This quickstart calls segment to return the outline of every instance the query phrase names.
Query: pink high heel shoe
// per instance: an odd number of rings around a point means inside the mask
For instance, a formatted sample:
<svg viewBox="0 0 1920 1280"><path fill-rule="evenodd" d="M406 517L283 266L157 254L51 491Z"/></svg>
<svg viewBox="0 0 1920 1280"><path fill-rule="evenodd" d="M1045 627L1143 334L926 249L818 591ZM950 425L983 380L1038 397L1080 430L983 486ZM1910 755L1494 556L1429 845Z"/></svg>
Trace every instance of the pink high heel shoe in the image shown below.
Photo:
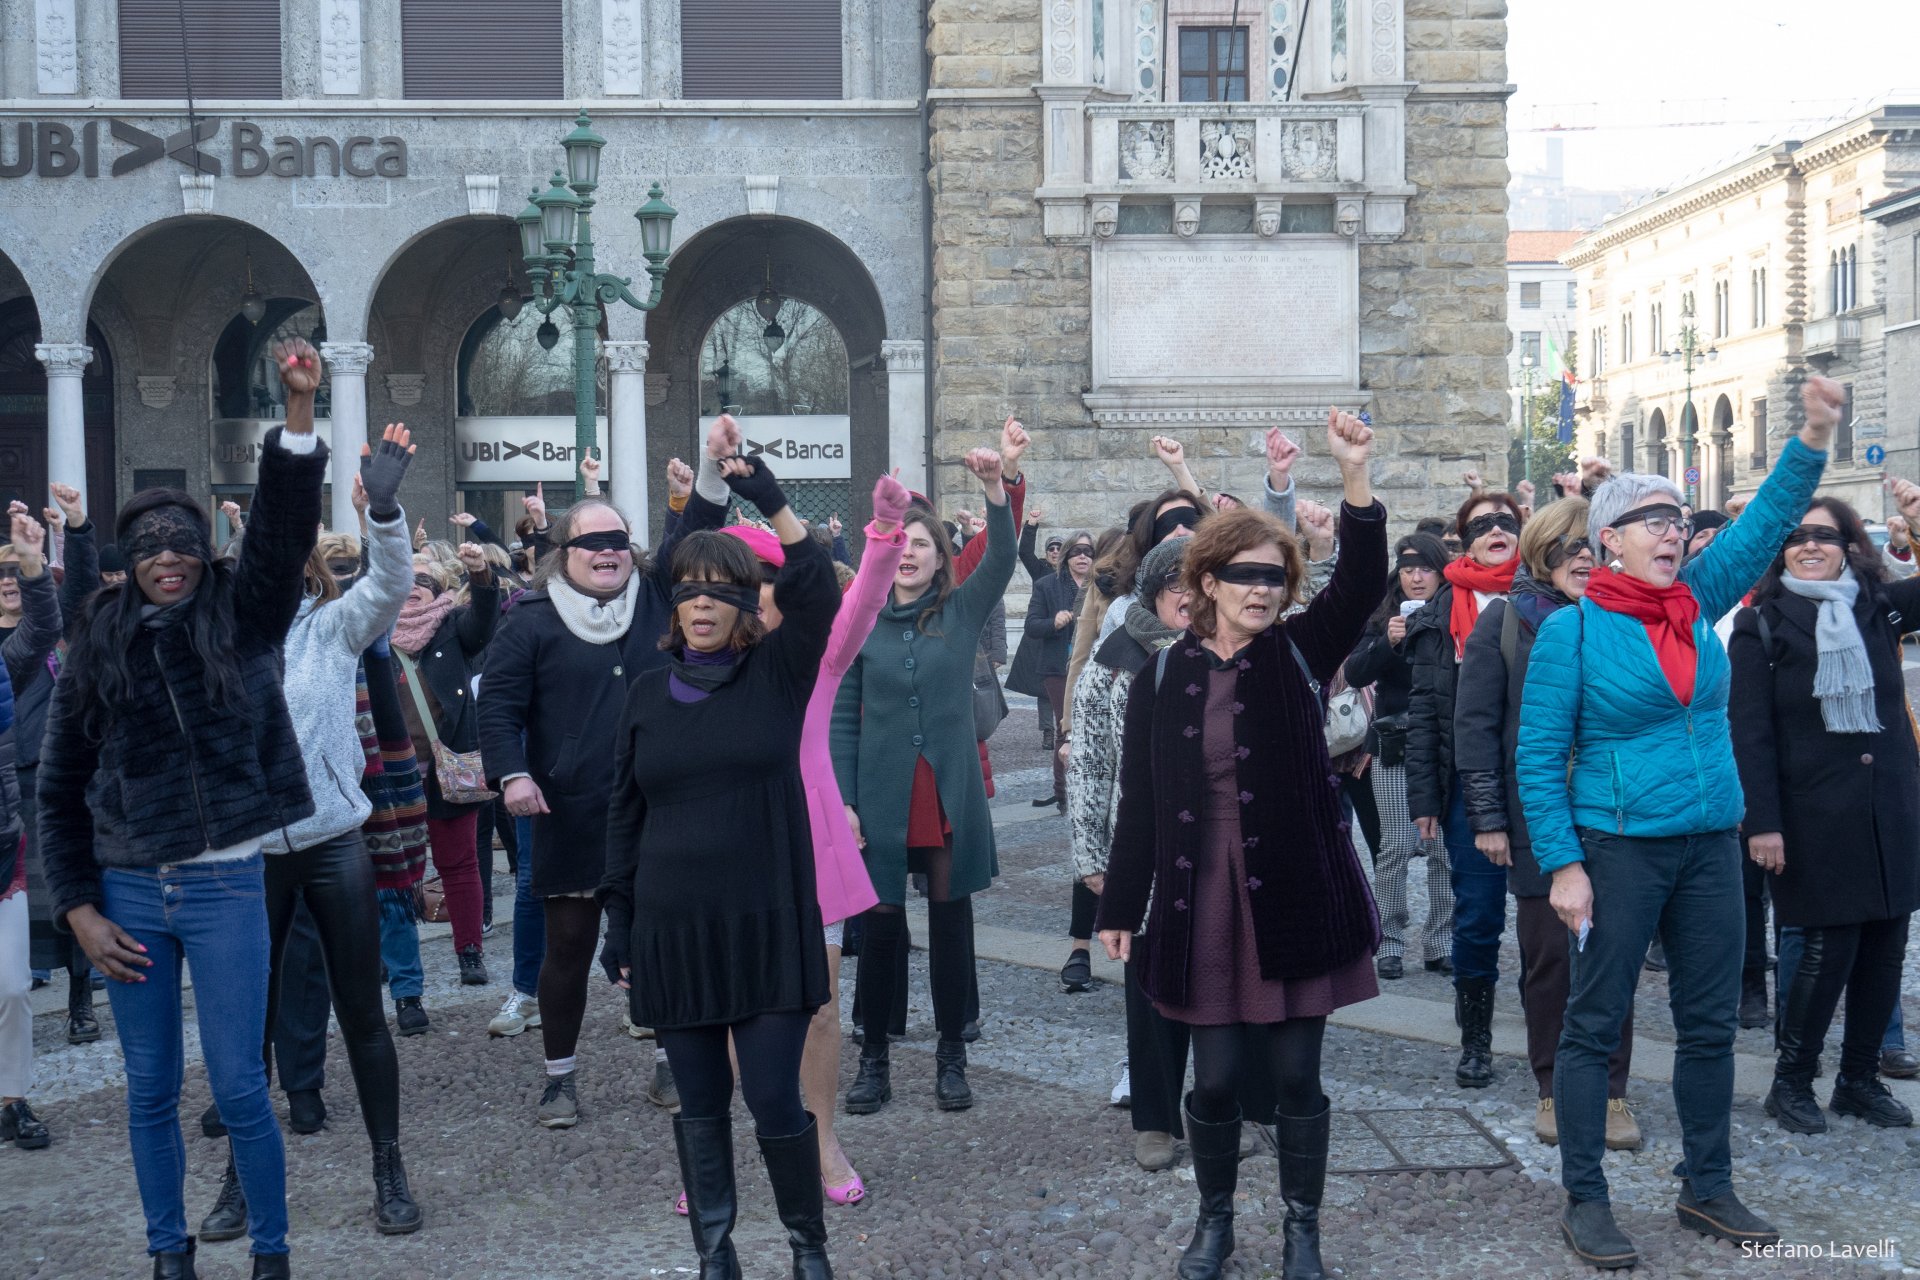
<svg viewBox="0 0 1920 1280"><path fill-rule="evenodd" d="M837 1204L848 1206L855 1205L863 1202L866 1196L866 1190L863 1180L856 1175L847 1182L836 1185L823 1182L824 1192L827 1198Z"/></svg>
<svg viewBox="0 0 1920 1280"><path fill-rule="evenodd" d="M679 1195L674 1210L677 1215L684 1217L688 1216L688 1206L686 1194L683 1190Z"/></svg>

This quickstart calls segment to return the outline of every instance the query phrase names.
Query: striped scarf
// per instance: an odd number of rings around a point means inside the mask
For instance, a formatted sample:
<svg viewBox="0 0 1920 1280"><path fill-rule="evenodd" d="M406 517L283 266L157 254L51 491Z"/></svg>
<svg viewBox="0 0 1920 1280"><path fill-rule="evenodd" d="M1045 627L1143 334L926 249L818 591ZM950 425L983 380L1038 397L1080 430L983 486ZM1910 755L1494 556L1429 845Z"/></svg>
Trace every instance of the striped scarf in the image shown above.
<svg viewBox="0 0 1920 1280"><path fill-rule="evenodd" d="M364 655L356 676L356 722L366 760L361 784L374 809L362 829L374 867L377 891L411 904L414 886L423 878L428 848L425 794L410 735L400 705L390 657L371 649ZM376 701L373 680L385 681Z"/></svg>

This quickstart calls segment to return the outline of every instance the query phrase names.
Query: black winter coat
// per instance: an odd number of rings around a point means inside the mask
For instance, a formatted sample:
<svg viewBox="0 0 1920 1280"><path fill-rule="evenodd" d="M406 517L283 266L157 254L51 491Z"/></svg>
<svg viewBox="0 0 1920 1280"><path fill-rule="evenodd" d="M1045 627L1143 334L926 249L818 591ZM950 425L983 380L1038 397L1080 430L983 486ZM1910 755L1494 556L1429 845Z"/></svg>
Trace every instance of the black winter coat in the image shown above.
<svg viewBox="0 0 1920 1280"><path fill-rule="evenodd" d="M1409 707L1413 672L1403 654L1388 641L1385 620L1376 619L1367 629L1346 662L1345 677L1349 685L1356 688L1372 686L1374 699L1373 721L1369 726L1365 748L1370 754L1381 755L1379 720L1395 719L1404 724ZM1391 764L1404 764L1404 758L1395 758Z"/></svg>
<svg viewBox="0 0 1920 1280"><path fill-rule="evenodd" d="M1445 818L1453 780L1455 699L1459 666L1449 628L1453 586L1444 583L1427 605L1408 619L1407 633L1400 648L1412 671L1406 764L1409 817Z"/></svg>
<svg viewBox="0 0 1920 1280"><path fill-rule="evenodd" d="M280 447L282 428L273 428L260 454L259 478L238 564L219 574L211 567L199 590L227 590L233 599L235 659L244 684L236 706L213 706L185 626L140 631L128 654L132 688L98 740L88 738L70 669L56 682L38 774L40 848L58 922L76 905L101 902L101 869L108 866L149 867L188 860L206 850L236 846L311 815L314 808L282 688L282 646L304 596L304 572L321 520L321 488L329 466L325 443L299 456ZM94 608L117 607L118 591L138 591L131 581L96 595Z"/></svg>
<svg viewBox="0 0 1920 1280"><path fill-rule="evenodd" d="M1037 649L1035 673L1042 679L1066 675L1074 636L1074 624L1071 618L1065 627L1056 627L1055 618L1062 609L1073 614L1080 589L1070 574L1063 571L1047 576L1034 584L1024 624L1021 651L1032 645Z"/></svg>
<svg viewBox="0 0 1920 1280"><path fill-rule="evenodd" d="M1568 602L1556 592L1544 592L1516 577L1514 600L1491 600L1477 621L1458 669L1453 736L1455 759L1472 832L1507 832L1512 861L1507 873L1509 891L1517 897L1544 897L1550 892L1551 878L1540 871L1533 855L1515 770L1523 690L1538 621ZM1510 611L1515 620L1513 665L1509 668L1502 650L1503 631Z"/></svg>
<svg viewBox="0 0 1920 1280"><path fill-rule="evenodd" d="M683 515L668 522L668 530L641 578L630 625L622 640L598 645L578 638L567 627L545 589L528 593L508 612L490 646L479 705L480 743L490 784L501 789L507 776L527 773L543 793L549 812L532 818L535 847L533 894L544 897L596 890L605 872L607 813L615 780L614 755L629 688L641 674L666 666L669 656L658 647L670 624L671 558L685 534L721 526L726 509L693 494Z"/></svg>
<svg viewBox="0 0 1920 1280"><path fill-rule="evenodd" d="M1920 577L1891 584L1864 582L1854 612L1873 672L1878 734L1834 734L1827 730L1815 695L1817 603L1784 593L1738 615L1728 647L1733 672L1729 710L1734 748L1747 807L1742 829L1749 835L1779 832L1784 837L1785 868L1770 886L1781 925L1818 928L1900 918L1920 907L1920 757L1908 712L1897 635L1920 621ZM1772 651L1763 650L1757 622L1766 616ZM1903 621L1898 629L1889 616L1896 611Z"/></svg>
<svg viewBox="0 0 1920 1280"><path fill-rule="evenodd" d="M452 751L464 753L480 749L480 720L471 685L481 666L501 614L498 577L490 574L485 583L469 582L469 602L451 611L419 654L410 655L439 712L435 729L442 742ZM420 760L430 819L448 820L479 808L475 805L458 805L448 802L441 792L430 755ZM407 677L397 649L394 666L403 681ZM411 694L402 686L403 705L411 705Z"/></svg>

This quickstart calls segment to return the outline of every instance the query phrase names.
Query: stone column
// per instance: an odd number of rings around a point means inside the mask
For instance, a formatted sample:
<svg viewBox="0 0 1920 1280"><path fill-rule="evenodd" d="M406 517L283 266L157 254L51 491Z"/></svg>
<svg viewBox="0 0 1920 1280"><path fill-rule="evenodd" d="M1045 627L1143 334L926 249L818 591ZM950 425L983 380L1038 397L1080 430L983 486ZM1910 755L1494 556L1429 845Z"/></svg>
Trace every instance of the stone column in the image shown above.
<svg viewBox="0 0 1920 1280"><path fill-rule="evenodd" d="M366 374L375 353L369 344L357 342L321 343L321 353L329 368L331 379L331 413L332 487L330 527L336 531L358 532L358 518L352 504L352 481L358 471L360 446L368 442L367 421Z"/></svg>
<svg viewBox="0 0 1920 1280"><path fill-rule="evenodd" d="M608 443L611 454L604 472L613 497L644 542L650 535L645 396L645 372L650 349L646 340L616 340L602 343L609 370Z"/></svg>
<svg viewBox="0 0 1920 1280"><path fill-rule="evenodd" d="M880 353L888 372L889 456L887 466L899 468L901 482L916 493L929 494L926 462L928 442L925 376L926 344L920 340L883 340Z"/></svg>
<svg viewBox="0 0 1920 1280"><path fill-rule="evenodd" d="M47 472L49 480L71 485L80 491L83 505L89 505L82 377L93 356L92 348L82 343L40 343L35 345L35 356L46 368L48 384L48 427ZM49 496L44 493L28 500L30 508L45 502Z"/></svg>

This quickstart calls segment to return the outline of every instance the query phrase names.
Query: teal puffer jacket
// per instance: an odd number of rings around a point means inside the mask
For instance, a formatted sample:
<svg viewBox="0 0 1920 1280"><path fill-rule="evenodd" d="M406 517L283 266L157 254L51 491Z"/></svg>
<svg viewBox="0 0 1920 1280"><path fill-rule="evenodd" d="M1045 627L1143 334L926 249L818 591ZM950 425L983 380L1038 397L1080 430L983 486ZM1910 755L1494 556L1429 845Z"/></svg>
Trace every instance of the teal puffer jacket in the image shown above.
<svg viewBox="0 0 1920 1280"><path fill-rule="evenodd" d="M1606 611L1589 600L1554 613L1538 630L1524 688L1516 772L1536 859L1545 873L1584 858L1576 829L1582 826L1635 837L1659 837L1732 829L1745 812L1727 716L1730 663L1712 625L1753 587L1809 506L1827 457L1792 438L1747 510L1679 573L1701 605L1693 634L1699 657L1693 699L1682 706L1664 676L1644 625L1633 617Z"/></svg>

